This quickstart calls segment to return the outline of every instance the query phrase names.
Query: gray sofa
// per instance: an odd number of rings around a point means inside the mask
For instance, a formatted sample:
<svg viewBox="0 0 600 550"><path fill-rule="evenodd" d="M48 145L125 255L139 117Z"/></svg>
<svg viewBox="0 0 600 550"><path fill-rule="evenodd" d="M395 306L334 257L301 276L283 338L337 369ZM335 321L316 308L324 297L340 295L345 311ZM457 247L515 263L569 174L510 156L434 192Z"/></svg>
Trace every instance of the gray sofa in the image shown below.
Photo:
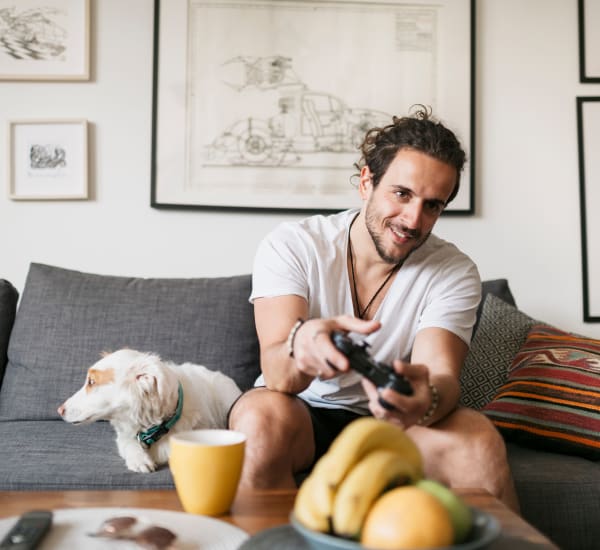
<svg viewBox="0 0 600 550"><path fill-rule="evenodd" d="M244 389L250 388L259 370L259 354L251 304L247 303L252 279L247 275L217 278L179 279L145 279L89 274L41 264L32 264L17 307L18 292L8 281L0 280L0 490L131 489L170 488L174 485L167 467L149 475L129 472L116 451L113 429L105 422L76 427L60 420L56 407L82 384L87 367L97 360L101 352L125 347L154 352L175 362L193 361L227 373ZM524 517L561 547L579 550L597 548L600 533L600 464L583 458L522 447L510 443L509 454ZM506 280L486 281L475 334L463 376L463 404L481 409L503 379L503 375L534 321L516 308Z"/></svg>

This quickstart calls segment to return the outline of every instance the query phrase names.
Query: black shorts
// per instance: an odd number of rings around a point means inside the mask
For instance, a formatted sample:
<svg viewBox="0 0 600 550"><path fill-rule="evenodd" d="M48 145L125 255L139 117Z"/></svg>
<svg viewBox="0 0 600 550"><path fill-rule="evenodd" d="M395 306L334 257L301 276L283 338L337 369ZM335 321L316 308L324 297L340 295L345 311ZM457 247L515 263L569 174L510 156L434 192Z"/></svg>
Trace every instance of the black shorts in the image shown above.
<svg viewBox="0 0 600 550"><path fill-rule="evenodd" d="M313 458L313 462L308 470L310 470L316 461L326 453L333 441L346 425L363 415L343 409L331 409L311 406L305 401L296 396L296 398L305 405L311 418L315 448L315 454ZM251 388L241 394L232 405L227 416L227 424L229 427L229 415L236 402L246 393L252 391L257 388Z"/></svg>
<svg viewBox="0 0 600 550"><path fill-rule="evenodd" d="M313 434L315 445L315 455L313 460L313 464L322 456L326 453L333 441L339 434L349 423L363 415L343 409L331 409L312 406L302 400L308 410L312 420Z"/></svg>

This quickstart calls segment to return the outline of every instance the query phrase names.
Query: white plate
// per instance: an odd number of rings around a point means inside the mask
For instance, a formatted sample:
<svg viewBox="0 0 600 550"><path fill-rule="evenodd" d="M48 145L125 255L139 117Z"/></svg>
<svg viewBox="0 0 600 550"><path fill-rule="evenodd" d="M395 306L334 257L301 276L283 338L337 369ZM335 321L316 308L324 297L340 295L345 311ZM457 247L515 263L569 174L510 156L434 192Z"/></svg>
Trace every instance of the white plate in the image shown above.
<svg viewBox="0 0 600 550"><path fill-rule="evenodd" d="M132 516L138 519L140 527L155 525L167 528L178 536L173 547L179 550L235 550L250 536L240 529L223 521L211 517L154 509L128 508L110 508L79 508L54 510L53 524L51 530L42 541L39 550L73 550L77 549L94 550L121 550L134 549L139 550L140 546L132 542L89 537L88 533L96 532L103 521L109 518L121 516ZM0 519L0 541L19 518L15 517Z"/></svg>

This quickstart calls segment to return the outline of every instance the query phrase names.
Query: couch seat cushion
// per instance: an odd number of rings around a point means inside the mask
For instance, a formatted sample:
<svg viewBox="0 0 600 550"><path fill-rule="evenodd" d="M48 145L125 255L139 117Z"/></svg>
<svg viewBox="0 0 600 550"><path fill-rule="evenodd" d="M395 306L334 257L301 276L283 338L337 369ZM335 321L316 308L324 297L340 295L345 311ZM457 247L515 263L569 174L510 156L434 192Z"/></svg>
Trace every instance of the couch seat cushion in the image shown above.
<svg viewBox="0 0 600 550"><path fill-rule="evenodd" d="M170 470L165 466L153 473L139 473L128 471L123 460L118 454L113 427L106 422L75 426L59 420L38 420L34 421L10 421L0 422L0 465L0 490L57 490L154 489L174 488Z"/></svg>
<svg viewBox="0 0 600 550"><path fill-rule="evenodd" d="M600 463L591 461L581 457L535 450L508 442L507 447L509 461L524 518L556 543L561 549L590 550L598 548L600 537L600 522L589 520L600 517Z"/></svg>

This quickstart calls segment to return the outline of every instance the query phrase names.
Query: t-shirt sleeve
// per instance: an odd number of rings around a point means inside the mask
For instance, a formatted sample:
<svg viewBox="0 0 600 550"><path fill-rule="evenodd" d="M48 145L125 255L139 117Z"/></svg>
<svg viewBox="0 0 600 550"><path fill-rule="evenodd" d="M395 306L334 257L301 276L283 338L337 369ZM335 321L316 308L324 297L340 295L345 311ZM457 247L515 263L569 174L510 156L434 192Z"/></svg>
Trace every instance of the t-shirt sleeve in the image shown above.
<svg viewBox="0 0 600 550"><path fill-rule="evenodd" d="M308 300L307 253L306 247L297 229L292 228L291 224L282 224L269 234L259 245L254 260L252 280L252 292L249 300L252 304L256 298L289 295L298 295Z"/></svg>
<svg viewBox="0 0 600 550"><path fill-rule="evenodd" d="M459 336L465 343L470 344L473 327L475 323L477 308L481 299L481 281L479 273L475 265L467 256L463 256L461 261L453 264L441 270L438 275L438 281L423 311L418 324L418 330L431 327L443 328Z"/></svg>

